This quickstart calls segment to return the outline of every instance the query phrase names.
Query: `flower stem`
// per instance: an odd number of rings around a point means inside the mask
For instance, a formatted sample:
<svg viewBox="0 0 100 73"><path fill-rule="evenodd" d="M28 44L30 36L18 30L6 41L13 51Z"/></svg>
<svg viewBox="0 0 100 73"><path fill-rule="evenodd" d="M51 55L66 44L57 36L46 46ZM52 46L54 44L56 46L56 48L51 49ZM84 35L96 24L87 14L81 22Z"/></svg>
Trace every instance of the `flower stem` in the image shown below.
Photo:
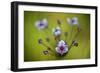
<svg viewBox="0 0 100 73"><path fill-rule="evenodd" d="M65 39L66 42L68 39L68 33L66 32L64 33Z"/></svg>
<svg viewBox="0 0 100 73"><path fill-rule="evenodd" d="M70 42L72 38L73 28L73 26L71 26L70 35L69 36L69 40L68 38L69 42Z"/></svg>
<svg viewBox="0 0 100 73"><path fill-rule="evenodd" d="M60 40L60 35L55 37L56 43Z"/></svg>
<svg viewBox="0 0 100 73"><path fill-rule="evenodd" d="M52 48L48 46L44 43L41 44L47 48L47 50L48 50L52 52L55 52L51 49Z"/></svg>
<svg viewBox="0 0 100 73"><path fill-rule="evenodd" d="M69 51L72 47L73 45L73 39L74 41L75 37L76 39L80 31L77 31L74 37L73 38L71 43L69 47Z"/></svg>
<svg viewBox="0 0 100 73"><path fill-rule="evenodd" d="M79 34L81 29L78 27L78 30L73 38L74 41L75 37L76 39Z"/></svg>
<svg viewBox="0 0 100 73"><path fill-rule="evenodd" d="M72 48L73 44L73 42L72 42L69 47L68 50L70 50Z"/></svg>

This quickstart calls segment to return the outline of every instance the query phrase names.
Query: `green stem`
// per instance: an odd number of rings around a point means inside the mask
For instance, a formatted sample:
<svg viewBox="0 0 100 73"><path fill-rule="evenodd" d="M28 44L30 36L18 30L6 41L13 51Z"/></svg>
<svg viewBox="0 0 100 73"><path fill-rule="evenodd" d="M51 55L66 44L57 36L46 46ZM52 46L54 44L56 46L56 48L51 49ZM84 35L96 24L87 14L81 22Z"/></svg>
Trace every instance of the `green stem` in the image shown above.
<svg viewBox="0 0 100 73"><path fill-rule="evenodd" d="M72 48L73 44L73 42L72 42L68 49L69 50Z"/></svg>
<svg viewBox="0 0 100 73"><path fill-rule="evenodd" d="M79 31L77 31L75 35L72 40L73 41L76 37L77 39L77 37L79 33ZM69 50L72 48L73 44L73 43L72 41L70 47L69 45Z"/></svg>
<svg viewBox="0 0 100 73"><path fill-rule="evenodd" d="M79 36L80 31L77 31L75 35L72 40L75 40L73 39L77 38L78 34Z"/></svg>
<svg viewBox="0 0 100 73"><path fill-rule="evenodd" d="M48 50L52 52L54 52L51 48L44 43L41 44L47 48L47 50Z"/></svg>
<svg viewBox="0 0 100 73"><path fill-rule="evenodd" d="M71 32L69 36L69 42L70 42L72 38L73 26L71 26L71 31L69 32Z"/></svg>

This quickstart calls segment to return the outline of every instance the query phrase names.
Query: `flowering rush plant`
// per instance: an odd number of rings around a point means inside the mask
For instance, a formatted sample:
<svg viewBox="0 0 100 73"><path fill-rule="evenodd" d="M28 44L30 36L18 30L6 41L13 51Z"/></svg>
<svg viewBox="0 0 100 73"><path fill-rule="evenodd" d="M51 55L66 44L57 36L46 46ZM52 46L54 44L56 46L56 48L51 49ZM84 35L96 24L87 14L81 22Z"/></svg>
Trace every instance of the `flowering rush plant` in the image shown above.
<svg viewBox="0 0 100 73"><path fill-rule="evenodd" d="M68 34L68 31L63 31L61 25L62 27L62 23L60 19L57 19L56 23L57 21L57 26L52 28L51 30L50 28L50 33L51 31L50 35L51 35L55 38L51 40L49 39L51 38L47 37L45 38L46 42L50 43L48 42L52 41L55 41L55 46L50 45L49 47L45 42L44 44L44 40L40 38L39 37L38 42L41 46L42 45L48 49L43 50L43 54L46 55L50 54L51 53L52 53L59 56L63 56L68 54L70 49L74 46L77 47L78 45L78 41L76 41L76 38L81 30L78 20L78 18L76 17L72 17L74 18L66 18L66 25L68 25L72 27L71 31L70 32L70 34ZM49 19L43 18L45 19L37 20L35 23L35 25L38 30L41 31L46 32L44 30L48 28L49 27L48 20ZM71 33L73 32L77 32L76 33L73 38L70 38L74 35L72 34ZM67 39L65 39L65 40L60 37L63 35L67 38ZM77 27L76 31L73 31L73 27ZM69 42L66 40L69 39L67 40L71 40L71 42ZM51 46L53 47L50 47Z"/></svg>

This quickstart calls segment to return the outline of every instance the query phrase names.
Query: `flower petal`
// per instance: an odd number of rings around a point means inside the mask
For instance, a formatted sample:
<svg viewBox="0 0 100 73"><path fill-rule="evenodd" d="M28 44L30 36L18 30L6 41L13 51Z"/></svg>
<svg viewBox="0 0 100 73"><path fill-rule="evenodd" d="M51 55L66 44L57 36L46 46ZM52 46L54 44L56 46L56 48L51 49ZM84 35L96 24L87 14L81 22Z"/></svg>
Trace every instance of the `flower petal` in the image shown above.
<svg viewBox="0 0 100 73"><path fill-rule="evenodd" d="M60 43L58 44L64 44L66 43L62 40L58 42Z"/></svg>
<svg viewBox="0 0 100 73"><path fill-rule="evenodd" d="M53 34L55 32L55 28L53 28L52 30Z"/></svg>
<svg viewBox="0 0 100 73"><path fill-rule="evenodd" d="M55 36L59 36L61 33L61 31L59 27L55 27L57 28L53 28L52 31Z"/></svg>
<svg viewBox="0 0 100 73"><path fill-rule="evenodd" d="M78 18L77 17L73 17L72 19L73 23L71 24L75 25L78 24Z"/></svg>
<svg viewBox="0 0 100 73"><path fill-rule="evenodd" d="M59 36L61 33L61 31L58 31L54 33L56 35L54 36Z"/></svg>
<svg viewBox="0 0 100 73"><path fill-rule="evenodd" d="M55 28L59 30L60 30L60 27Z"/></svg>
<svg viewBox="0 0 100 73"><path fill-rule="evenodd" d="M40 21L36 21L35 24L35 25L38 29L38 24L40 24Z"/></svg>
<svg viewBox="0 0 100 73"><path fill-rule="evenodd" d="M67 18L67 21L70 25L71 23L71 19L69 18Z"/></svg>
<svg viewBox="0 0 100 73"><path fill-rule="evenodd" d="M47 27L48 23L47 19L46 18L41 21L43 22L45 27Z"/></svg>
<svg viewBox="0 0 100 73"><path fill-rule="evenodd" d="M63 54L64 53L68 52L68 48L66 48L63 50Z"/></svg>

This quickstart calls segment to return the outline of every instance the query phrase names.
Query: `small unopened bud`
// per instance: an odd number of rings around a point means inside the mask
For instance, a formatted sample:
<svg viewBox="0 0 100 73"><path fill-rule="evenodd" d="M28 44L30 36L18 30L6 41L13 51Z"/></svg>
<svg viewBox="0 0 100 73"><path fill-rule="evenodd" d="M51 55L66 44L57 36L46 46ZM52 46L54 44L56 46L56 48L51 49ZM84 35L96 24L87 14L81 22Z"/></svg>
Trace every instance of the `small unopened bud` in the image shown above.
<svg viewBox="0 0 100 73"><path fill-rule="evenodd" d="M47 55L49 53L46 49L44 52L43 50L44 55Z"/></svg>
<svg viewBox="0 0 100 73"><path fill-rule="evenodd" d="M38 42L40 44L42 44L42 39L39 39Z"/></svg>
<svg viewBox="0 0 100 73"><path fill-rule="evenodd" d="M60 26L61 24L61 22L58 18L57 22Z"/></svg>

